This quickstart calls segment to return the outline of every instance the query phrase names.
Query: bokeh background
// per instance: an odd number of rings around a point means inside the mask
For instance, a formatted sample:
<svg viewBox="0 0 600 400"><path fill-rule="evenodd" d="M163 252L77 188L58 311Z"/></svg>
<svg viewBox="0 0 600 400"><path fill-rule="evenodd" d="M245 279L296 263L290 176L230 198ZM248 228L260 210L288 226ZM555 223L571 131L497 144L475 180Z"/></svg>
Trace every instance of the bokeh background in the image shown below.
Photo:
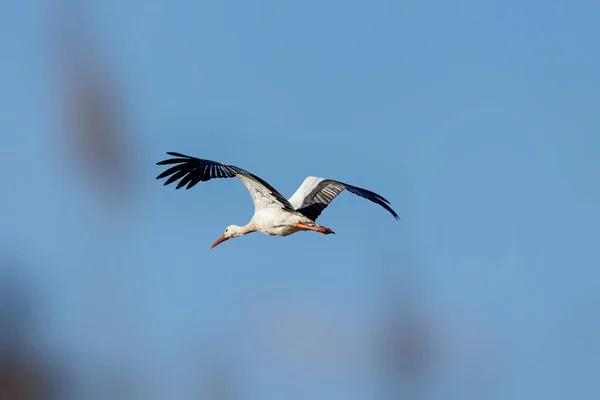
<svg viewBox="0 0 600 400"><path fill-rule="evenodd" d="M529 399L600 399L600 184L600 98L599 3L591 1L321 1L5 0L0 3L0 114L2 183L0 199L0 398L5 399ZM397 222L381 208L344 192L318 220L338 235L297 234L283 239L255 234L208 249L227 225L248 223L254 209L249 195L239 181L217 180L178 192L155 180L167 150L238 165L264 178L289 197L307 175L331 177L382 193L402 218Z"/></svg>

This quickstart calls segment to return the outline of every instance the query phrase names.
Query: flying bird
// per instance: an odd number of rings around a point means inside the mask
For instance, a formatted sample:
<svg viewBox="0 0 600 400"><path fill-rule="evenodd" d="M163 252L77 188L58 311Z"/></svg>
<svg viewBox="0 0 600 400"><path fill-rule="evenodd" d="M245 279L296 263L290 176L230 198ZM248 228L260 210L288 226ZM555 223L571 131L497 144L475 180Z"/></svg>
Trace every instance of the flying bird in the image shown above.
<svg viewBox="0 0 600 400"><path fill-rule="evenodd" d="M176 190L186 186L186 190L191 188L200 182L218 178L238 178L249 191L255 205L255 212L249 223L244 226L230 225L211 247L211 249L224 241L250 233L258 231L271 236L287 236L300 231L313 231L328 235L336 233L329 228L317 224L316 220L327 206L344 190L367 199L381 206L391 213L398 220L398 215L389 205L389 201L374 192L334 180L310 176L306 178L302 184L289 200L282 195L263 179L247 171L236 166L198 158L174 152L167 152L168 155L176 157L157 162L157 165L173 165L155 178L160 179L170 176L165 182L165 186L179 180Z"/></svg>

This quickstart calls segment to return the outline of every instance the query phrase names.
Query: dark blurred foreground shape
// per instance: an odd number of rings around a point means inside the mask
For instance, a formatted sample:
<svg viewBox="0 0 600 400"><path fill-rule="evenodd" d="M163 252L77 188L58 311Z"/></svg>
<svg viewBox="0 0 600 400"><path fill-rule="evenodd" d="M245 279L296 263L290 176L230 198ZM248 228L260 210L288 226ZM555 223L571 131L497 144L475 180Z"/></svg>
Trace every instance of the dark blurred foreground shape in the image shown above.
<svg viewBox="0 0 600 400"><path fill-rule="evenodd" d="M52 42L59 71L59 87L62 88L64 124L59 140L64 143L68 161L74 168L68 168L75 175L84 172L79 178L91 183L94 190L111 203L124 201L128 198L132 172L131 165L132 154L126 123L124 104L121 100L118 82L109 62L109 58L94 39L93 20L86 17L82 2L62 0L56 2L55 17Z"/></svg>
<svg viewBox="0 0 600 400"><path fill-rule="evenodd" d="M44 369L38 365L29 357L16 351L11 354L3 354L0 360L0 399L25 400L51 399L51 394L49 387L49 383Z"/></svg>
<svg viewBox="0 0 600 400"><path fill-rule="evenodd" d="M387 392L392 399L414 400L422 398L434 350L434 340L429 322L422 303L421 287L415 282L416 274L414 270L409 268L401 268L397 262L391 261L383 263L379 270L379 275L382 327L379 350L380 365L387 384Z"/></svg>
<svg viewBox="0 0 600 400"><path fill-rule="evenodd" d="M23 264L0 253L0 400L18 400L49 399L53 398L51 390L51 377L54 373L45 366L29 341L33 322L35 317L35 312L38 308L35 300L33 288L27 284L19 273L23 268Z"/></svg>

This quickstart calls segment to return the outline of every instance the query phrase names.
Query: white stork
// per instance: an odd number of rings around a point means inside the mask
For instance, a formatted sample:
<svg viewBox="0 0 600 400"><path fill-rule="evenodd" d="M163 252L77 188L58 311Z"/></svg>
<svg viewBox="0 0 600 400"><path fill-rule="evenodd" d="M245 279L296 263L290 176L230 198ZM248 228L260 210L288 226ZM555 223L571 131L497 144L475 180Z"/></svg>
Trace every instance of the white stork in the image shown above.
<svg viewBox="0 0 600 400"><path fill-rule="evenodd" d="M314 177L307 177L291 198L287 199L265 181L256 175L235 166L197 158L174 152L166 152L174 158L159 161L157 165L176 164L158 175L156 179L161 179L171 175L164 185L168 185L178 180L177 190L187 185L186 189L190 189L201 181L207 181L214 178L229 178L236 177L244 184L252 197L255 207L255 212L249 223L244 226L231 225L226 228L224 234L210 247L213 248L226 240L257 231L273 236L286 236L304 230L308 230L328 234L334 233L331 229L321 226L315 222L317 218L333 199L345 189L352 193L367 199L385 208L397 219L399 218L386 199L373 192L330 179Z"/></svg>

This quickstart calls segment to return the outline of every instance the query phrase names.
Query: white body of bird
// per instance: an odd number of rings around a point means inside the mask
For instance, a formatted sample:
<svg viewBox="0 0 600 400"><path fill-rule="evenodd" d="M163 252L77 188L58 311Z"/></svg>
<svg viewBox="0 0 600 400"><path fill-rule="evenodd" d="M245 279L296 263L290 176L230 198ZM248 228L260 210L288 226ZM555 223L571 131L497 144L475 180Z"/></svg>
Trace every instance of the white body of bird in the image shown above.
<svg viewBox="0 0 600 400"><path fill-rule="evenodd" d="M244 230L253 229L271 236L288 236L304 229L302 229L294 224L302 224L316 228L321 227L313 221L299 213L287 211L282 209L276 210L267 209L256 212L251 221L246 226Z"/></svg>

